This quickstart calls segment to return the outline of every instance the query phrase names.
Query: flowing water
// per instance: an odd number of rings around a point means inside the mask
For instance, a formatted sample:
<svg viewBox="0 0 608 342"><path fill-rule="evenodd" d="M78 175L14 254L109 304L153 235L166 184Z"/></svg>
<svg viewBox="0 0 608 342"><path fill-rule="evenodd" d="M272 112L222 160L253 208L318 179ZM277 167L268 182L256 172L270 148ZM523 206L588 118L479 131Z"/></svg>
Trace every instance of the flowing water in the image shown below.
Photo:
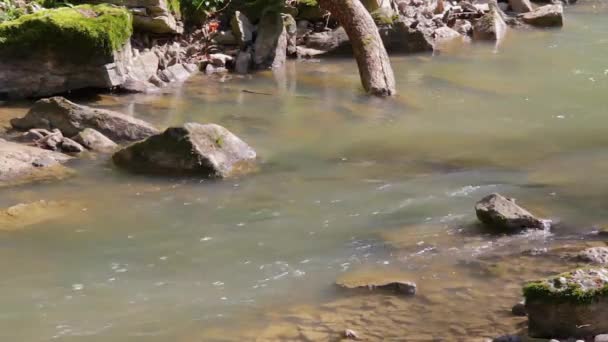
<svg viewBox="0 0 608 342"><path fill-rule="evenodd" d="M443 54L392 57L400 95L388 100L362 96L355 64L351 59L290 63L283 74L262 73L246 77L194 77L185 84L160 95L98 96L77 101L129 113L163 127L192 121L222 124L256 148L261 161L258 173L225 181L135 176L116 169L106 156L88 156L70 164L78 173L67 180L0 189L0 207L42 200L64 203L50 219L0 233L0 341L167 341L330 340L349 327L368 339L465 341L525 330L525 319L511 317L510 306L520 300L521 282L572 267L550 252L585 245L605 245L587 233L608 220L607 198L608 190L608 112L608 2L583 1L568 9L564 30L513 31L500 48L482 44L448 47ZM550 234L540 232L509 236L489 235L475 226L474 203L488 193L497 191L516 198L533 211L558 223ZM413 298L341 293L332 285L339 277L383 277L389 274L418 282L419 294ZM30 103L7 105L0 109L0 121L25 113ZM522 251L550 251L543 257Z"/></svg>

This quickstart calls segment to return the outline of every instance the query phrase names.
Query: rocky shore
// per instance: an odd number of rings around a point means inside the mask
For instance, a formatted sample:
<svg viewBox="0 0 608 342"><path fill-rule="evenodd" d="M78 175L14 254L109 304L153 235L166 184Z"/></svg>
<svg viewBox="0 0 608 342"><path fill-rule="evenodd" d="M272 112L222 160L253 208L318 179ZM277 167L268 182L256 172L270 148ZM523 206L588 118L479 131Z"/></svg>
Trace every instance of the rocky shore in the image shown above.
<svg viewBox="0 0 608 342"><path fill-rule="evenodd" d="M287 58L301 59L336 54L352 54L348 36L331 15L313 2L290 3L280 11L264 11L232 6L221 12L186 28L181 20L183 13L164 0L144 1L97 1L72 7L43 8L36 3L16 2L22 16L0 23L0 76L0 99L37 98L83 89L116 90L136 92L154 92L171 84L185 81L191 74L200 70L206 73L231 72L243 74L257 70L282 68ZM534 5L526 0L514 0L499 3L469 0L453 1L393 0L389 1L368 1L366 5L377 25L385 46L390 53L426 53L440 51L443 45L454 42L491 41L499 45L509 29L525 29L529 27L561 27L563 23L563 7L562 3Z"/></svg>

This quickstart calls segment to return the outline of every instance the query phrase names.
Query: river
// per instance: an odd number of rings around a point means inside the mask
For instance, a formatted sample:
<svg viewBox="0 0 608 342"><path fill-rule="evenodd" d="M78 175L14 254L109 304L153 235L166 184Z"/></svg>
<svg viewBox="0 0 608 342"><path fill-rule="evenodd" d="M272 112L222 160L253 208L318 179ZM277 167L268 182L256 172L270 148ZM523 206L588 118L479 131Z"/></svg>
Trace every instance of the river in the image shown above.
<svg viewBox="0 0 608 342"><path fill-rule="evenodd" d="M88 156L70 164L78 173L62 181L0 189L0 207L43 199L70 204L54 218L19 229L0 232L0 341L39 341L169 341L328 340L351 328L369 340L453 341L496 336L525 329L525 318L511 316L510 307L521 299L522 282L570 268L558 258L538 258L535 251L567 249L574 244L606 245L587 233L608 221L608 133L608 19L608 1L582 1L567 9L564 29L511 31L501 47L483 44L447 47L440 55L392 56L399 95L388 100L363 96L353 59L340 59L289 63L283 75L266 72L244 77L193 77L181 87L172 88L159 95L102 95L75 99L82 103L129 113L163 127L189 122L216 123L226 127L257 149L261 165L255 174L225 181L135 176L115 168L107 156ZM511 236L490 235L475 225L474 202L491 192L501 192L556 223L551 233L536 232ZM347 295L332 285L340 277L383 277L390 273L418 283L419 293L414 299L379 295ZM0 122L25 113L30 103L14 103L0 107Z"/></svg>

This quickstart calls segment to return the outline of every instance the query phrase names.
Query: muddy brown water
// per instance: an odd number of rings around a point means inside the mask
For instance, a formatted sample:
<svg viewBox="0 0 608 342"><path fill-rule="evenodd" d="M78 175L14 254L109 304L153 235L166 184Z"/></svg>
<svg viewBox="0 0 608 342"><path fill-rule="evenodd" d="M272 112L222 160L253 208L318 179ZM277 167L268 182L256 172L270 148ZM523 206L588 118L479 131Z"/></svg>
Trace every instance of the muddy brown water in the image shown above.
<svg viewBox="0 0 608 342"><path fill-rule="evenodd" d="M160 95L102 95L78 101L133 114L163 127L191 121L220 123L257 148L261 165L259 173L222 182L129 175L115 168L105 156L89 156L70 164L78 173L67 180L0 189L0 207L42 200L65 203L43 219L28 218L21 229L0 230L0 341L207 341L338 340L345 328L355 330L364 340L426 341L466 341L525 331L525 319L511 316L510 307L520 300L521 283L576 266L560 257L564 252L606 243L587 233L608 222L607 101L608 87L608 3L582 0L568 9L565 29L512 32L499 50L483 44L451 47L437 56L393 56L400 95L387 101L362 96L354 61L340 60L289 64L284 74L261 73L251 77L222 79L199 76ZM550 234L536 233L508 236L489 235L474 225L473 205L477 199L495 190L516 198L533 212L560 222ZM418 284L419 294L412 299L378 294L344 294L332 285L339 277L383 277L397 274ZM7 104L0 108L0 124L24 113L29 103Z"/></svg>

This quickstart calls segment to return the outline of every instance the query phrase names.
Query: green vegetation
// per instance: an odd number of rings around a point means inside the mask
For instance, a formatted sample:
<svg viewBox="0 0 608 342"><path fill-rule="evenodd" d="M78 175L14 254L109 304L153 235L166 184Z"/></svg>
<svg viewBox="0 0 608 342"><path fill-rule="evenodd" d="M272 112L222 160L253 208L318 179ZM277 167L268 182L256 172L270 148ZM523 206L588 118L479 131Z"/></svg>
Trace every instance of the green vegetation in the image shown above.
<svg viewBox="0 0 608 342"><path fill-rule="evenodd" d="M126 9L107 5L82 5L71 8L67 7L44 10L31 14L24 15L15 20L5 22L0 24L0 55L16 57L28 57L34 54L42 54L49 53L58 58L63 58L75 62L85 61L98 57L107 58L111 56L113 52L121 48L130 37L132 33L132 19L130 14Z"/></svg>
<svg viewBox="0 0 608 342"><path fill-rule="evenodd" d="M386 13L388 12L384 9L378 9L372 12L371 11L371 15L377 25L391 25L399 18L398 14L391 12L393 11Z"/></svg>
<svg viewBox="0 0 608 342"><path fill-rule="evenodd" d="M572 272L568 272L546 280L535 281L527 283L523 288L523 295L527 301L536 301L562 303L585 304L590 304L602 297L608 296L608 284L596 289L583 289L580 285L573 282L566 282L566 285L558 279L563 278L567 280L572 277Z"/></svg>
<svg viewBox="0 0 608 342"><path fill-rule="evenodd" d="M7 21L14 20L18 18L25 13L22 8L17 7L13 0L0 0L0 23Z"/></svg>

